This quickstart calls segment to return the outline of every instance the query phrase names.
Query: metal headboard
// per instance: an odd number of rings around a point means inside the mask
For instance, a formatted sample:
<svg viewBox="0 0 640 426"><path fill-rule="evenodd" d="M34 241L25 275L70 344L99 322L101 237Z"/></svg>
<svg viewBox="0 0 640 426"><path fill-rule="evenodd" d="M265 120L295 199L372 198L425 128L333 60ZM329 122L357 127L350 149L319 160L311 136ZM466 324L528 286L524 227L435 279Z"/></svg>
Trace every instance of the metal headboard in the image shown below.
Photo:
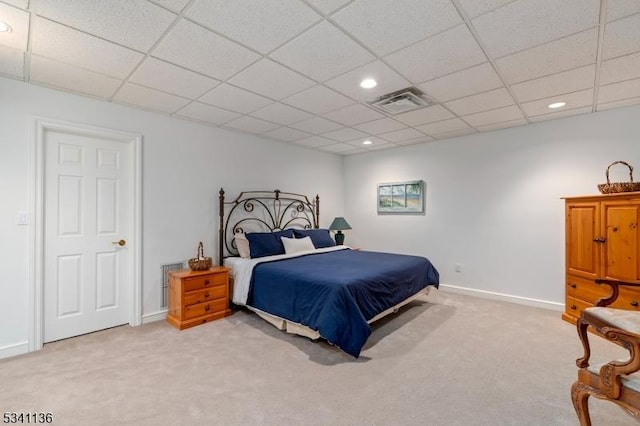
<svg viewBox="0 0 640 426"><path fill-rule="evenodd" d="M219 264L222 265L224 257L239 256L234 239L235 233L248 232L270 232L290 228L310 229L319 227L319 195L315 196L315 202L310 201L306 195L284 192L279 190L269 191L249 191L241 192L233 201L225 201L225 191L221 188L219 195ZM228 211L224 212L227 206Z"/></svg>

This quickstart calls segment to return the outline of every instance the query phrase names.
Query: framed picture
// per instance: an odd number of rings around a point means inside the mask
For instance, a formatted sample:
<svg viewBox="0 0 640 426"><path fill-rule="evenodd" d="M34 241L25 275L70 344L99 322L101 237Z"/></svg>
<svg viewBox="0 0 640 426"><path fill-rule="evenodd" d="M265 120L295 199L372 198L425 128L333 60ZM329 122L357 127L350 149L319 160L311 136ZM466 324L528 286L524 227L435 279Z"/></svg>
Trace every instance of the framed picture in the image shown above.
<svg viewBox="0 0 640 426"><path fill-rule="evenodd" d="M377 210L378 214L424 214L424 189L425 185L423 180L377 184Z"/></svg>

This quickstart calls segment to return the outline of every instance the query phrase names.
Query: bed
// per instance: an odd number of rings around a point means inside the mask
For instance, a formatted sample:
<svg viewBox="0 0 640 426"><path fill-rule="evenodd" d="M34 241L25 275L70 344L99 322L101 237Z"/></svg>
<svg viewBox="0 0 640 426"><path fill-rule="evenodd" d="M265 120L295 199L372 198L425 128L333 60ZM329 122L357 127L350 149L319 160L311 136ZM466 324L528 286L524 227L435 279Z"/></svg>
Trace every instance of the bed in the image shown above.
<svg viewBox="0 0 640 426"><path fill-rule="evenodd" d="M439 284L438 270L424 257L358 250L342 245L337 246L326 229L319 229L319 196L312 200L303 195L278 191L258 191L242 192L232 201L225 201L225 192L220 189L219 261L230 269L233 283L232 301L235 305L245 307L280 329L314 339L322 338L354 357L358 357L371 332L370 324L405 305Z"/></svg>

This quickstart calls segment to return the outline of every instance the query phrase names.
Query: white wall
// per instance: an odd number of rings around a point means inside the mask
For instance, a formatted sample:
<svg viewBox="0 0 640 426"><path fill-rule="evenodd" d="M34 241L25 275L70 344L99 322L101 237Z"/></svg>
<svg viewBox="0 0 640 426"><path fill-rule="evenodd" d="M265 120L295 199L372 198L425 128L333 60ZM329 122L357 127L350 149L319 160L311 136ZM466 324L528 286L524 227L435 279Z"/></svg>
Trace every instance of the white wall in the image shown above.
<svg viewBox="0 0 640 426"><path fill-rule="evenodd" d="M585 115L392 150L347 157L345 163L346 217L354 229L347 234L347 242L368 249L420 254L430 258L440 272L442 283L464 288L513 296L564 305L564 209L562 196L598 194L596 185L605 181L605 168L613 161L624 160L637 167L636 180L640 179L640 106ZM426 183L426 214L422 216L376 215L376 183L423 179ZM612 181L628 181L628 170L620 165L612 167ZM455 263L461 263L461 272L454 272Z"/></svg>
<svg viewBox="0 0 640 426"><path fill-rule="evenodd" d="M218 192L222 186L230 197L243 190L274 189L321 196L321 226L328 226L334 216L343 214L343 159L339 156L294 147L280 143L110 103L55 91L0 77L0 275L3 279L0 289L0 358L25 351L28 346L29 277L32 261L29 257L29 226L16 225L18 210L28 210L33 188L29 166L34 134L34 116L143 134L142 202L143 216L143 292L142 309L144 318L155 319L161 307L160 265L194 257L198 241L204 241L206 254L217 258Z"/></svg>

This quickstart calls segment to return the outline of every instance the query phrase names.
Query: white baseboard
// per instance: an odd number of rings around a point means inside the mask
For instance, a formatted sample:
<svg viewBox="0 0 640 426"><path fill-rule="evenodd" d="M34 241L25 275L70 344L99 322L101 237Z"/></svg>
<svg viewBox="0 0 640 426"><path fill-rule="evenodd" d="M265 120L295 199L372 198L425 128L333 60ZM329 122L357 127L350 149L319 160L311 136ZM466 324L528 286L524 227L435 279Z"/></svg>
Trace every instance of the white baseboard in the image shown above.
<svg viewBox="0 0 640 426"><path fill-rule="evenodd" d="M167 310L166 309L164 310L149 314L146 314L142 316L142 324L145 324L157 321L161 321L166 319Z"/></svg>
<svg viewBox="0 0 640 426"><path fill-rule="evenodd" d="M489 299L502 301L536 307L563 312L566 306L562 303L553 302L530 298L487 291L446 284L440 284L440 289L444 291L469 295Z"/></svg>
<svg viewBox="0 0 640 426"><path fill-rule="evenodd" d="M0 359L7 358L27 353L29 352L29 341L19 343L5 346L0 348Z"/></svg>

